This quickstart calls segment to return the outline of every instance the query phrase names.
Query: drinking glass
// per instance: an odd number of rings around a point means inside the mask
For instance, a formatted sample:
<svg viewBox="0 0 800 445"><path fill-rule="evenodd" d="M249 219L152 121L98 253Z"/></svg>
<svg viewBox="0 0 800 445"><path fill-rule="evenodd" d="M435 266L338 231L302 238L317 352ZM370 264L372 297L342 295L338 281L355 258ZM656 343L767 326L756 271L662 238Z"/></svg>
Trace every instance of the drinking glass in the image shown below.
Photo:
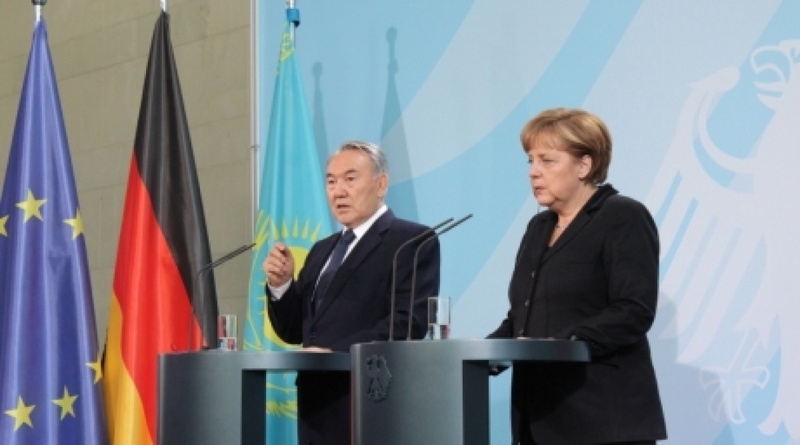
<svg viewBox="0 0 800 445"><path fill-rule="evenodd" d="M218 346L219 350L228 351L237 351L237 337L238 333L237 316L232 314L220 314L218 317L217 329L218 333Z"/></svg>
<svg viewBox="0 0 800 445"><path fill-rule="evenodd" d="M428 333L427 338L433 340L439 340L448 339L450 334L450 297L437 296L428 298Z"/></svg>

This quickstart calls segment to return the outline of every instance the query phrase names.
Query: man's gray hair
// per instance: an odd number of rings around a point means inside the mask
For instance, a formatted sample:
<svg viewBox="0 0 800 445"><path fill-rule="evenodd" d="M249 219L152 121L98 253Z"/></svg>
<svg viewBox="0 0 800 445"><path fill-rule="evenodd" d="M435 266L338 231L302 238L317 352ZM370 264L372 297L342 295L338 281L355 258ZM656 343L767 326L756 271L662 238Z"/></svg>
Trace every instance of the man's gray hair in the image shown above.
<svg viewBox="0 0 800 445"><path fill-rule="evenodd" d="M388 163L384 151L377 145L370 142L353 140L345 142L328 158L330 163L330 158L344 151L353 150L360 151L367 155L373 163L374 171L376 177L382 174L388 174Z"/></svg>

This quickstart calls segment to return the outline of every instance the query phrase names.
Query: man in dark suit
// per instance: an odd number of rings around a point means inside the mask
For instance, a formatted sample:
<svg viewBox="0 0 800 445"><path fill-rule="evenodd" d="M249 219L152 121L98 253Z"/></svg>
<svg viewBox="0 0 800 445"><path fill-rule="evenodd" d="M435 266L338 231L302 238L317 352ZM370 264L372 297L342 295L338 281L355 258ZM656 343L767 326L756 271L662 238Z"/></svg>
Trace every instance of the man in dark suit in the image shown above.
<svg viewBox="0 0 800 445"><path fill-rule="evenodd" d="M296 280L293 255L283 243L277 242L262 265L267 276L268 313L276 333L287 343L301 343L304 348L325 351L347 351L355 343L388 339L390 330L391 301L394 254L403 243L427 230L426 226L396 218L384 203L389 181L386 157L375 144L353 141L344 144L329 158L326 173L326 192L330 208L336 220L344 226L342 231L317 242L312 248ZM297 376L299 445L348 445L351 439L350 400L350 375L342 372L302 372ZM394 331L399 337L406 332L411 317L413 339L421 339L426 333L426 297L438 294L440 254L438 241L434 240L423 247L417 267L414 309L409 313L414 248L403 249L396 265Z"/></svg>

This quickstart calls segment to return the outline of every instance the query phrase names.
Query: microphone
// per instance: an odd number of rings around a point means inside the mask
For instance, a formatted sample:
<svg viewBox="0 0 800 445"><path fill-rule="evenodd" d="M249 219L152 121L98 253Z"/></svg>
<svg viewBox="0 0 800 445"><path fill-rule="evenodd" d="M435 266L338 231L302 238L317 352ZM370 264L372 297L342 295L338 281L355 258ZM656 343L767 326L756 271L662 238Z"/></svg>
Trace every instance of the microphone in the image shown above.
<svg viewBox="0 0 800 445"><path fill-rule="evenodd" d="M256 245L255 241L254 243L243 245L214 261L203 266L197 271L193 285L195 292L192 296L192 305L194 309L195 298L199 295L200 286L204 281L206 275L215 268L232 259L240 255L251 248ZM205 304L205 298L201 298L198 312L200 316L198 320L201 332L204 336L204 342L206 339L204 330ZM189 325L189 340L187 352L191 350L194 340L194 333L192 315ZM216 349L216 346L210 347L207 342L203 349Z"/></svg>
<svg viewBox="0 0 800 445"><path fill-rule="evenodd" d="M407 340L412 340L413 313L413 309L416 291L416 280L418 260L418 256L422 248L430 241L437 238L448 231L454 228L473 216L472 214L469 214L452 223L438 232L433 234L428 238L421 242L416 249L412 265L412 273L411 288L409 302L409 317L407 335Z"/></svg>
<svg viewBox="0 0 800 445"><path fill-rule="evenodd" d="M390 308L389 337L388 341L393 341L395 307L396 289L397 261L400 251L409 245L427 236L432 236L437 229L454 220L450 217L435 226L428 229L406 241L397 248L393 257L392 270Z"/></svg>

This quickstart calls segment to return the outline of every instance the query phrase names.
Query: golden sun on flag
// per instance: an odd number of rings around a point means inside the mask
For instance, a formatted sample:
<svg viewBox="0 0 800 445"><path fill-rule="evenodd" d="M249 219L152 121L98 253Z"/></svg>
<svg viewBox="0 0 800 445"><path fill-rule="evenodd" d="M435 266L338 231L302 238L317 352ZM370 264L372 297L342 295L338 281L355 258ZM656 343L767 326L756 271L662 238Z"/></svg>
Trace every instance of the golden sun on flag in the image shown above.
<svg viewBox="0 0 800 445"><path fill-rule="evenodd" d="M260 211L257 220L255 238L255 249L254 261L263 262L273 244L278 241L282 242L289 247L295 262L294 278L297 279L312 246L320 237L320 231L323 223L318 221L314 222L309 219L302 220L298 217L292 220L284 218L279 221ZM264 336L273 342L284 347L292 346L282 341L273 330L270 323L264 322L263 327ZM259 284L266 287L266 277L263 272ZM264 312L264 321L268 319ZM266 303L263 310L266 311Z"/></svg>

